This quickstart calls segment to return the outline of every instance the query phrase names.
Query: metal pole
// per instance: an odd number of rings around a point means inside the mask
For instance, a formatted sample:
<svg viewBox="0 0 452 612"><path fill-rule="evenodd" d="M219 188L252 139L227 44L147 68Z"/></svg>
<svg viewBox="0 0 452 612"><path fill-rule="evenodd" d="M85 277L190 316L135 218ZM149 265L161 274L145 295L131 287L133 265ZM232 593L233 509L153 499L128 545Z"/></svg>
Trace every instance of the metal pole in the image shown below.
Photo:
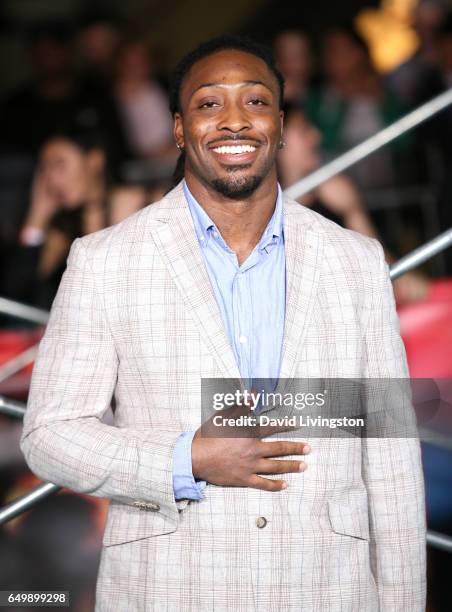
<svg viewBox="0 0 452 612"><path fill-rule="evenodd" d="M0 525L1 525L14 518L31 508L38 502L61 489L61 487L51 483L46 483L36 486L30 491L17 498L0 510Z"/></svg>
<svg viewBox="0 0 452 612"><path fill-rule="evenodd" d="M39 343L30 347L21 353L0 366L0 383L4 381L15 374L34 361L38 351Z"/></svg>
<svg viewBox="0 0 452 612"><path fill-rule="evenodd" d="M5 396L0 396L0 414L7 414L5 415L21 418L25 415L26 405L20 402L3 397Z"/></svg>
<svg viewBox="0 0 452 612"><path fill-rule="evenodd" d="M452 228L450 228L432 240L417 248L394 264L390 267L390 276L392 280L397 278L420 265L438 253L452 246Z"/></svg>
<svg viewBox="0 0 452 612"><path fill-rule="evenodd" d="M293 199L299 198L329 179L351 166L401 135L450 105L452 101L452 88L451 88L403 117L384 129L304 178L285 190L285 195Z"/></svg>
<svg viewBox="0 0 452 612"><path fill-rule="evenodd" d="M49 314L47 311L11 300L0 297L0 312L25 320L43 325L47 325Z"/></svg>
<svg viewBox="0 0 452 612"><path fill-rule="evenodd" d="M452 553L452 537L439 533L434 531L428 530L427 535L427 542L430 546Z"/></svg>

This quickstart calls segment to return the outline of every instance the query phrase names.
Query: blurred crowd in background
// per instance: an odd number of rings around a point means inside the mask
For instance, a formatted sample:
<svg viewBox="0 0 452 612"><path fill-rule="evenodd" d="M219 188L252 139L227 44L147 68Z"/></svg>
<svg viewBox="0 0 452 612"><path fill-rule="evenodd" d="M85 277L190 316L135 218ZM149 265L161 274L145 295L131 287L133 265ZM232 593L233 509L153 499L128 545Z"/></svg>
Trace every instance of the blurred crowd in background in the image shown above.
<svg viewBox="0 0 452 612"><path fill-rule="evenodd" d="M168 103L169 74L163 72L158 51L148 38L103 14L85 18L77 28L63 22L36 23L27 33L26 44L32 79L0 100L0 234L1 246L0 295L49 309L63 271L70 244L77 237L118 222L140 208L159 198L172 187L172 175L177 158ZM275 32L271 41L277 63L285 79L286 147L278 159L281 186L287 187L447 88L452 81L452 17L437 3L423 3L416 11L414 25L421 43L412 58L383 76L375 69L367 43L351 23L330 26L313 38L300 28ZM446 110L416 130L404 135L300 200L345 226L379 237L393 257L401 255L452 224L448 170L452 157L452 110ZM446 252L425 268L427 275L439 276L452 273L450 257ZM419 298L426 292L418 274L417 281L397 291L401 301Z"/></svg>
<svg viewBox="0 0 452 612"><path fill-rule="evenodd" d="M31 77L30 81L0 97L0 296L49 310L63 273L73 239L122 221L132 213L161 198L174 184L173 174L178 156L172 133L172 118L168 108L169 72L164 70L161 52L147 36L106 14L89 14L76 25L54 20L36 24L28 30L25 42ZM278 66L285 79L285 147L278 155L278 173L282 188L288 187L428 100L452 86L452 17L440 2L421 2L413 13L413 27L419 42L411 57L385 74L377 70L367 42L354 23L336 23L314 34L299 28L276 31L266 43L272 46ZM345 227L380 239L390 262L452 226L452 107L300 198L300 205L309 206ZM36 588L43 583L57 590L66 579L78 595L77 610L90 610L102 530L103 502L95 513L91 499L65 494L37 507L2 535L0 565L8 558L9 573L3 572L4 588ZM20 428L3 427L0 416L0 468L1 478L0 505L33 483L33 477L26 475L18 444ZM432 279L452 275L452 249L394 283L398 304L413 303L426 297ZM26 324L0 314L1 325L12 330ZM438 584L446 584L439 564L435 574ZM61 524L48 518L54 515L67 517ZM81 537L67 541L71 530Z"/></svg>

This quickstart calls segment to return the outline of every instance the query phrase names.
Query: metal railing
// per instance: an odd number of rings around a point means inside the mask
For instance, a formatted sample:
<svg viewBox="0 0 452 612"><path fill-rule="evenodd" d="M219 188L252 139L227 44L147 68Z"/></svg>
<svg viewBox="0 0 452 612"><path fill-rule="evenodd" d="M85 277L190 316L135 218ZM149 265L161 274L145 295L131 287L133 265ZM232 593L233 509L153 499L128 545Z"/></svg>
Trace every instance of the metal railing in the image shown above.
<svg viewBox="0 0 452 612"><path fill-rule="evenodd" d="M448 106L452 103L452 88L451 88L411 112L353 148L297 182L285 190L285 194L290 198L297 199L317 187L324 182L358 162L414 127L420 124Z"/></svg>
<svg viewBox="0 0 452 612"><path fill-rule="evenodd" d="M0 413L10 416L18 418L23 418L25 414L26 410L26 405L20 402L13 400L0 396Z"/></svg>
<svg viewBox="0 0 452 612"><path fill-rule="evenodd" d="M452 228L450 228L432 240L414 250L390 266L390 275L392 281L409 271L417 267L435 255L452 246Z"/></svg>
<svg viewBox="0 0 452 612"><path fill-rule="evenodd" d="M0 525L1 525L15 518L24 512L32 508L36 503L61 490L61 487L52 483L42 483L44 484L37 485L27 492L0 509Z"/></svg>
<svg viewBox="0 0 452 612"><path fill-rule="evenodd" d="M34 361L38 351L39 343L28 348L21 353L9 360L0 367L0 383L1 383L18 372L19 372L25 367Z"/></svg>
<svg viewBox="0 0 452 612"><path fill-rule="evenodd" d="M1 297L0 298L0 312L23 320L41 325L46 325L49 318L49 312L44 310L15 301Z"/></svg>
<svg viewBox="0 0 452 612"><path fill-rule="evenodd" d="M451 88L350 150L299 181L285 191L285 195L296 200L322 183L356 163L445 108L452 103L452 88ZM418 248L391 266L390 275L392 280L411 270L452 245L452 227L450 229ZM0 525L14 518L29 509L42 499L60 490L59 486L52 483L43 483L16 499L0 510ZM48 322L49 312L0 297L0 312L29 321L44 325ZM427 543L441 549L452 553L452 538L429 530L427 536ZM19 403L5 398L0 398L0 412L19 418L25 414L25 407ZM17 365L27 360L20 355L15 358Z"/></svg>

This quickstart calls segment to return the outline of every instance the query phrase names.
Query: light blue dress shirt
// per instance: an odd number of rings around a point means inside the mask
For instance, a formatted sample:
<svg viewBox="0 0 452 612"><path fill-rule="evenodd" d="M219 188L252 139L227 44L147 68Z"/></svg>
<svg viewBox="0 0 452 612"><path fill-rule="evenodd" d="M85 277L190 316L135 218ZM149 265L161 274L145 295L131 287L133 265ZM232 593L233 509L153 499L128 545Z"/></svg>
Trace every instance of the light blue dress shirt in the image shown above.
<svg viewBox="0 0 452 612"><path fill-rule="evenodd" d="M266 379L266 390L273 390L276 386L279 375L284 327L286 284L284 239L283 228L283 201L281 188L279 184L275 210L259 242L245 261L239 266L235 252L227 245L214 223L193 196L184 180L183 187L207 270L229 340L242 378L247 388L252 388L254 379ZM195 431L181 433L176 443L173 460L173 486L176 499L203 499L202 489L207 485L205 481L195 480L192 473L191 446Z"/></svg>

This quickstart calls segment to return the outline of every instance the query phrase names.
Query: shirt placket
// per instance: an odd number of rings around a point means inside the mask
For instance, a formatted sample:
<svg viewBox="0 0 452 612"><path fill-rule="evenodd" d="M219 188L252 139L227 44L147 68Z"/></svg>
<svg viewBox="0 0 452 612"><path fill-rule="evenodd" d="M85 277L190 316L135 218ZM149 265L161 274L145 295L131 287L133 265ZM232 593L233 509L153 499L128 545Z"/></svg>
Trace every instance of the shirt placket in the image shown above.
<svg viewBox="0 0 452 612"><path fill-rule="evenodd" d="M257 250L252 253L248 259L237 271L234 278L233 287L233 312L234 320L233 324L235 345L240 364L239 368L242 376L245 380L247 387L251 383L253 375L252 368L252 364L253 338L252 334L253 326L253 305L251 291L252 276L259 261L259 254Z"/></svg>

